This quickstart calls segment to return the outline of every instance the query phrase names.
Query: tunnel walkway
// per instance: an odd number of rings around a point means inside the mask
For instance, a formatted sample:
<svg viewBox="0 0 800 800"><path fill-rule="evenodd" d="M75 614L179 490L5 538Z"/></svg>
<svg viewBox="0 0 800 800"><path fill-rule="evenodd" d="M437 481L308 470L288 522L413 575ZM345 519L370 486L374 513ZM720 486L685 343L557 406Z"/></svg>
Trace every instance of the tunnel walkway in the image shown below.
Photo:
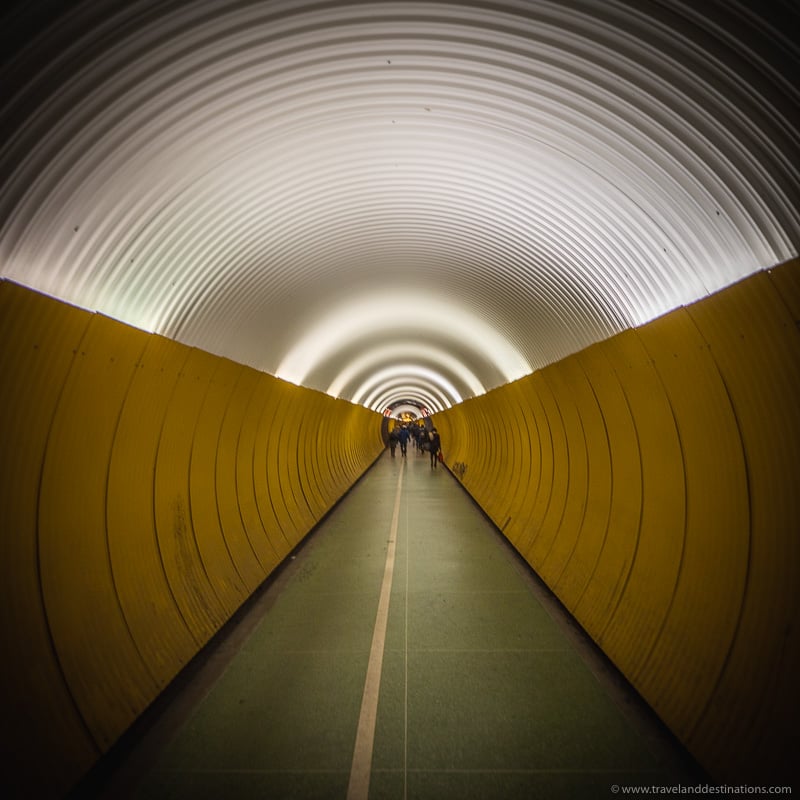
<svg viewBox="0 0 800 800"><path fill-rule="evenodd" d="M109 798L360 798L599 798L612 796L611 785L688 783L691 767L594 648L587 642L445 468L432 469L428 457L409 446L407 459L385 452L288 563L171 692L166 708L153 710L101 772L83 786L80 795Z"/></svg>

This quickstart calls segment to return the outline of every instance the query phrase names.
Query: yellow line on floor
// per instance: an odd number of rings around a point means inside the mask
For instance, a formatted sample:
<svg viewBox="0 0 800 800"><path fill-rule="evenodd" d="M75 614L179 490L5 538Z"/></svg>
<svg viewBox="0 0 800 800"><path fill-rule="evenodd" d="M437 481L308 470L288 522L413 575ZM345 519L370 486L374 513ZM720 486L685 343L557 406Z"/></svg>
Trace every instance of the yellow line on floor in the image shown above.
<svg viewBox="0 0 800 800"><path fill-rule="evenodd" d="M367 800L368 796L376 719L391 590L393 578L402 486L405 463L399 473L387 552L385 567L373 636L358 725L347 795L347 800Z"/></svg>

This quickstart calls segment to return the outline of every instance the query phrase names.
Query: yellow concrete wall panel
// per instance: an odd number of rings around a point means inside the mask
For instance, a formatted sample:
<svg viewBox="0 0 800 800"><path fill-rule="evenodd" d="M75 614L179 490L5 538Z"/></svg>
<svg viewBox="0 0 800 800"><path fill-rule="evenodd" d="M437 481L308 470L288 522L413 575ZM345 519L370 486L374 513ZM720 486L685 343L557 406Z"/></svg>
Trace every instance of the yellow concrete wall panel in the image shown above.
<svg viewBox="0 0 800 800"><path fill-rule="evenodd" d="M499 495L499 517L501 530L505 531L511 521L514 500L518 495L518 488L521 476L524 470L522 459L523 442L521 438L520 427L520 417L516 403L516 399L510 390L498 395L500 402L498 409L498 414L500 418L499 424L505 432L504 451L498 452L498 457L495 463L499 466L497 476L502 480L501 491Z"/></svg>
<svg viewBox="0 0 800 800"><path fill-rule="evenodd" d="M40 560L43 596L53 639L69 688L100 749L107 749L156 694L158 684L135 643L121 609L111 569L106 524L106 494L112 445L123 403L145 343L141 333L95 314L82 340L60 398L49 437L42 473L39 508Z"/></svg>
<svg viewBox="0 0 800 800"><path fill-rule="evenodd" d="M176 602L165 572L155 528L154 474L159 444L170 396L187 355L185 348L177 348L167 339L140 333L145 340L143 352L133 367L133 375L122 404L109 464L106 514L108 535L108 548L114 582L121 609L136 645L159 687L165 686L189 660L195 649L195 642Z"/></svg>
<svg viewBox="0 0 800 800"><path fill-rule="evenodd" d="M323 512L327 511L333 502L338 499L336 489L336 477L333 470L334 456L334 450L339 450L343 445L340 432L327 422L327 412L325 404L320 399L321 405L318 412L320 429L319 444L316 454L317 490L322 502Z"/></svg>
<svg viewBox="0 0 800 800"><path fill-rule="evenodd" d="M334 483L337 501L345 492L347 487L363 473L364 465L371 463L383 447L380 437L380 415L338 399L333 401L329 414L334 418L340 419L340 430L332 449L333 466L337 477Z"/></svg>
<svg viewBox="0 0 800 800"><path fill-rule="evenodd" d="M467 458L472 458L468 444L475 440L476 432L475 418L470 410L477 407L477 403L466 403L458 407L457 413L444 415L440 414L436 415L435 422L441 441L446 444L451 461L458 461L462 462ZM476 472L477 463L473 460L469 466Z"/></svg>
<svg viewBox="0 0 800 800"><path fill-rule="evenodd" d="M725 666L736 629L746 584L749 535L746 467L736 419L724 384L707 345L686 310L678 310L640 329L639 334L658 371L677 424L685 474L686 498L685 536L681 530L663 530L663 535L683 540L683 549L674 596L664 598L669 612L654 648L646 662L640 687L656 710L684 740L694 728Z"/></svg>
<svg viewBox="0 0 800 800"><path fill-rule="evenodd" d="M359 409L341 400L335 400L333 406L341 416L343 440L340 448L334 451L336 470L340 476L337 487L339 498L344 491L344 485L355 478L367 450L368 450L366 428L362 429L360 418Z"/></svg>
<svg viewBox="0 0 800 800"><path fill-rule="evenodd" d="M477 410L474 421L477 429L472 444L472 451L476 466L477 477L480 482L481 504L494 519L492 509L497 488L495 469L495 454L500 446L491 442L494 437L493 431L494 427L501 424L498 416L493 396L485 395L478 399L476 404Z"/></svg>
<svg viewBox="0 0 800 800"><path fill-rule="evenodd" d="M558 532L565 509L569 484L569 458L566 432L562 415L545 376L552 366L533 375L532 382L543 413L543 425L549 433L549 451L543 448L543 462L542 481L534 510L534 515L530 521L532 537L530 544L524 555L537 571L540 570ZM544 468L549 460L549 468Z"/></svg>
<svg viewBox="0 0 800 800"><path fill-rule="evenodd" d="M612 476L609 445L606 427L595 393L579 356L574 356L558 365L561 369L552 371L559 384L553 383L553 389L563 407L573 402L577 421L569 414L568 437L570 457L570 480L569 499L558 541L559 547L554 549L549 558L548 572L553 576L550 585L568 609L573 610L582 596L597 565L597 561L607 536L612 492Z"/></svg>
<svg viewBox="0 0 800 800"><path fill-rule="evenodd" d="M473 479L476 483L485 509L487 500L490 499L495 482L491 469L492 450L489 444L487 435L495 422L491 407L491 400L485 395L476 399L473 406L470 410L471 416L472 437L470 443L471 458L474 466L473 473Z"/></svg>
<svg viewBox="0 0 800 800"><path fill-rule="evenodd" d="M343 401L335 400L333 406L339 406L336 413L341 415L340 431L341 439L340 446L330 449L331 467L333 473L338 476L336 480L332 482L332 490L335 494L337 501L341 496L343 483L350 479L356 467L358 460L357 450L359 446L354 440L354 436L363 438L363 433L356 431L357 426L351 409L343 407Z"/></svg>
<svg viewBox="0 0 800 800"><path fill-rule="evenodd" d="M497 440L503 438L502 423L499 419L494 399L486 396L479 397L471 410L475 430L471 444L471 459L473 463L472 477L476 494L483 509L491 519L498 523L496 504L497 484L495 469L495 455L501 446Z"/></svg>
<svg viewBox="0 0 800 800"><path fill-rule="evenodd" d="M685 528L685 477L679 439L674 417L662 384L637 332L632 331L609 340L608 353L623 388L635 424L641 461L642 489L641 517L635 553L625 588L600 640L603 647L616 663L626 663L626 675L637 686L641 670L663 626L670 600L674 594L684 544ZM615 537L616 529L609 527L609 538Z"/></svg>
<svg viewBox="0 0 800 800"><path fill-rule="evenodd" d="M288 460L291 454L287 418L294 406L292 386L281 381L277 386L278 392L277 402L274 408L274 415L270 426L267 450L267 473L269 492L275 515L290 549L296 546L301 537L298 522L298 514L294 510L295 502L291 489L290 477L285 472L288 468Z"/></svg>
<svg viewBox="0 0 800 800"><path fill-rule="evenodd" d="M315 453L318 449L318 444L326 435L321 426L319 405L321 398L318 394L311 394L304 408L299 430L298 453L300 485L312 518L314 522L318 521L322 513L322 503L316 489L319 484L318 472Z"/></svg>
<svg viewBox="0 0 800 800"><path fill-rule="evenodd" d="M516 527L519 523L520 497L528 490L530 483L530 435L520 403L521 399L518 382L509 385L504 395L505 407L503 411L504 420L509 432L509 449L507 454L508 470L506 485L504 519L500 528L512 542L516 539Z"/></svg>
<svg viewBox="0 0 800 800"><path fill-rule="evenodd" d="M483 498L482 505L498 527L502 527L508 516L508 508L510 503L508 482L510 477L511 439L504 399L500 394L480 397L478 405L481 411L477 420L479 427L475 441L479 446L484 459L478 462L483 480L481 488Z"/></svg>
<svg viewBox="0 0 800 800"><path fill-rule="evenodd" d="M325 396L321 393L313 393L309 398L300 426L299 451L301 455L299 463L301 487L314 523L319 521L328 508L321 491L326 479L321 470L320 459L323 450L322 443L331 438L335 433L325 422Z"/></svg>
<svg viewBox="0 0 800 800"><path fill-rule="evenodd" d="M320 400L321 405L318 411L318 425L320 430L319 445L316 450L315 461L315 467L317 475L317 491L321 499L323 513L327 512L334 497L334 477L331 470L332 449L336 446L341 446L340 435L326 420L326 409ZM313 445L310 441L309 446Z"/></svg>
<svg viewBox="0 0 800 800"><path fill-rule="evenodd" d="M325 448L328 476L326 480L327 498L329 506L341 497L342 493L341 477L345 472L342 464L347 448L348 437L351 424L351 411L342 409L338 401L328 409L328 414L332 427L338 428L338 433L330 437Z"/></svg>
<svg viewBox="0 0 800 800"><path fill-rule="evenodd" d="M218 514L226 545L237 570L249 594L259 586L267 575L266 566L261 564L245 529L238 504L237 475L237 445L242 424L251 397L262 376L254 370L240 366L236 376L236 381L222 421L218 443L214 480Z"/></svg>
<svg viewBox="0 0 800 800"><path fill-rule="evenodd" d="M800 668L800 635L795 621L800 600L800 500L796 477L800 454L800 334L786 302L769 276L762 272L688 309L718 366L734 408L746 460L750 506L750 534L745 595L734 642L713 696L689 743L722 774L737 767L738 760L760 774L770 769L776 778L790 777L798 695L797 673Z"/></svg>
<svg viewBox="0 0 800 800"><path fill-rule="evenodd" d="M297 445L295 461L297 480L297 484L300 499L299 503L305 518L305 525L309 528L313 527L319 520L320 516L312 484L314 479L308 459L309 453L306 447L308 440L309 426L315 426L319 431L319 411L316 405L321 399L319 392L313 391L305 396L303 404L298 406L295 421L297 428Z"/></svg>
<svg viewBox="0 0 800 800"><path fill-rule="evenodd" d="M186 623L198 645L204 644L227 618L225 610L215 592L200 554L196 530L193 523L190 493L190 468L193 444L197 423L213 370L214 356L174 343L175 349L188 351L186 360L179 371L165 416L160 438L155 468L155 515L158 543L167 579Z"/></svg>
<svg viewBox="0 0 800 800"><path fill-rule="evenodd" d="M625 393L609 358L608 349L613 344L606 342L581 351L580 362L591 386L602 416L611 468L611 490L606 531L597 538L591 537L582 540L585 562L594 562L587 584L578 597L572 611L592 637L597 641L618 604L627 583L635 555L641 516L642 490L642 471L637 433ZM598 513L601 520L604 512L599 508Z"/></svg>
<svg viewBox="0 0 800 800"><path fill-rule="evenodd" d="M450 409L448 413L435 415L437 429L443 442L448 442L448 451L449 463L464 463L468 456L468 452L465 445L469 435L469 430L465 420L464 407L469 405L469 400L454 409ZM462 481L467 479L466 471L462 477ZM467 465L467 472L470 466Z"/></svg>
<svg viewBox="0 0 800 800"><path fill-rule="evenodd" d="M381 416L373 412L339 399L325 400L327 408L325 413L328 420L338 419L337 430L330 430L331 442L327 449L331 474L329 489L334 502L338 501L346 491L348 486L363 473L364 465L370 464L385 447L380 436Z"/></svg>
<svg viewBox="0 0 800 800"><path fill-rule="evenodd" d="M261 402L253 405L253 411L258 411L258 416L252 454L253 486L259 514L264 530L274 552L281 558L293 548L293 544L285 532L290 526L289 520L280 498L280 493L277 487L277 476L274 469L270 478L269 462L272 453L278 451L278 429L277 416L285 394L285 388L282 382L265 374L260 381L266 385L258 392ZM279 514L279 508L284 510Z"/></svg>
<svg viewBox="0 0 800 800"><path fill-rule="evenodd" d="M349 421L349 425L342 426L347 433L347 443L353 443L357 448L358 458L350 477L350 483L346 485L341 484L340 497L349 489L353 482L359 478L367 467L371 465L383 449L383 444L380 433L380 426L381 418L380 414L360 406L355 405L342 400L336 400L330 408L331 418L335 414L341 418Z"/></svg>
<svg viewBox="0 0 800 800"><path fill-rule="evenodd" d="M517 550L521 550L521 544L525 531L525 523L530 512L529 505L535 495L538 485L541 458L539 437L523 391L524 380L519 380L507 386L510 399L509 414L516 420L518 441L518 461L515 467L517 478L510 501L508 522L503 531Z"/></svg>
<svg viewBox="0 0 800 800"><path fill-rule="evenodd" d="M279 404L276 409L273 431L270 438L270 469L268 473L270 482L270 492L276 512L289 545L292 549L300 540L301 519L293 489L297 478L289 473L295 470L296 450L296 441L292 440L295 432L291 430L296 405L293 391L294 387L288 384L282 384Z"/></svg>
<svg viewBox="0 0 800 800"><path fill-rule="evenodd" d="M263 502L259 496L267 490L263 451L265 446L261 424L264 420L269 418L269 410L275 406L277 385L273 377L261 374L250 396L238 435L236 449L236 473L237 503L246 533L263 569L269 575L290 549L268 504Z"/></svg>
<svg viewBox="0 0 800 800"><path fill-rule="evenodd" d="M345 443L341 447L332 451L333 465L334 471L340 476L339 480L348 479L356 468L358 457L356 451L358 445L351 440L354 435L354 428L355 424L352 413L348 410L342 410L342 432ZM339 483L337 490L341 487Z"/></svg>
<svg viewBox="0 0 800 800"><path fill-rule="evenodd" d="M488 429L488 423L485 398L478 398L473 402L468 410L469 442L469 458L470 470L466 477L468 489L485 511L487 498L491 495L492 478L488 471L488 453L485 445L486 433Z"/></svg>
<svg viewBox="0 0 800 800"><path fill-rule="evenodd" d="M447 415L436 415L441 428L437 424L437 429L440 433L440 437L450 443L448 450L450 462L461 461L465 453L464 447L459 447L459 440L466 441L466 429L461 420L463 415L456 413L455 409L451 409L451 413ZM454 436L454 431L456 427L463 432L462 437L458 437Z"/></svg>
<svg viewBox="0 0 800 800"><path fill-rule="evenodd" d="M77 770L86 770L97 756L97 748L79 713L57 661L42 600L38 561L39 548L37 523L39 482L48 435L60 394L92 315L7 281L0 281L0 431L3 456L0 460L0 650L5 654L0 671L4 697L2 714L3 782L11 797L20 796L39 784L43 798L63 796ZM42 761L49 767L42 771Z"/></svg>
<svg viewBox="0 0 800 800"><path fill-rule="evenodd" d="M522 555L526 556L540 528L549 502L552 489L554 464L552 437L548 419L537 388L539 384L534 375L520 380L520 388L524 403L528 413L528 429L537 431L536 439L531 444L530 452L533 459L531 467L531 484L520 505L520 537L516 546Z"/></svg>
<svg viewBox="0 0 800 800"><path fill-rule="evenodd" d="M514 547L521 553L526 551L532 538L530 521L533 511L536 497L540 489L542 474L542 442L534 409L538 402L531 393L531 378L523 378L510 385L509 391L513 392L515 413L519 418L521 441L521 456L524 466L511 503L510 513L511 519L505 532Z"/></svg>
<svg viewBox="0 0 800 800"><path fill-rule="evenodd" d="M462 482L472 496L476 497L474 490L475 484L475 477L479 472L476 453L474 457L470 445L478 437L476 422L476 417L478 406L478 398L474 398L444 412L434 415L431 419L431 424L435 425L440 434L441 442L447 447L449 460L451 464L458 462L466 465L466 470L462 477Z"/></svg>
<svg viewBox="0 0 800 800"><path fill-rule="evenodd" d="M588 499L589 466L586 437L579 404L589 405L593 399L584 374L577 360L573 357L562 361L542 372L559 410L559 415L566 441L566 461L563 466L566 476L566 499L559 519L549 545L543 552L538 574L552 587L562 578L565 565L575 551L582 530ZM558 595L567 607L573 607L580 592L577 586L567 596L565 587L571 584L569 578L560 585L564 596Z"/></svg>
<svg viewBox="0 0 800 800"><path fill-rule="evenodd" d="M315 466L317 481L316 490L319 496L324 514L338 497L336 489L336 483L334 451L342 448L344 444L340 432L326 421L327 415L325 404L322 397L317 400L320 404L317 413L317 424L319 431L315 456ZM309 441L307 447L313 447L313 442Z"/></svg>
<svg viewBox="0 0 800 800"><path fill-rule="evenodd" d="M485 399L483 404L487 409L486 451L487 459L485 473L492 484L492 491L486 493L486 506L491 516L500 528L504 527L505 521L508 517L509 500L507 496L510 488L512 457L512 438L504 393L495 393Z"/></svg>
<svg viewBox="0 0 800 800"><path fill-rule="evenodd" d="M326 416L324 398L318 398L315 407L313 427L305 431L304 451L311 452L312 464L307 468L310 476L314 481L314 511L322 517L330 507L333 495L333 478L330 465L331 451L334 436L338 438L338 433L330 429L330 425L325 422Z"/></svg>
<svg viewBox="0 0 800 800"><path fill-rule="evenodd" d="M340 477L337 481L337 500L344 492L344 484L355 479L361 474L359 465L365 462L371 463L372 459L369 455L373 450L370 443L374 441L371 426L376 423L367 419L377 420L379 430L380 419L373 413L338 399L333 402L333 408L342 420L341 427L342 439L341 446L333 450L337 472ZM370 416L365 418L364 411Z"/></svg>
<svg viewBox="0 0 800 800"><path fill-rule="evenodd" d="M300 474L300 462L302 455L300 448L300 432L306 404L300 400L302 391L299 387L290 385L288 389L290 394L290 400L284 412L279 439L283 466L281 472L282 485L290 516L294 523L294 537L297 542L312 527L315 522L303 490Z"/></svg>
<svg viewBox="0 0 800 800"><path fill-rule="evenodd" d="M467 475L469 468L467 462L469 455L464 445L469 439L469 435L462 410L463 406L468 405L468 401L459 406L449 410L447 414L439 414L435 415L437 426L442 442L447 444L447 463L451 469L456 465L464 466L466 469L453 474L463 483L468 480ZM428 454L424 452L418 458L427 458Z"/></svg>
<svg viewBox="0 0 800 800"><path fill-rule="evenodd" d="M284 383L265 375L261 377L254 394L260 398L260 402L251 404L252 410L258 416L252 455L252 473L253 489L262 525L274 552L282 558L295 546L287 533L292 527L282 502L277 479L278 460L278 417L281 405L286 396ZM245 462L241 456L236 468L240 470ZM242 475L242 480L247 480L247 475Z"/></svg>
<svg viewBox="0 0 800 800"><path fill-rule="evenodd" d="M479 478L483 482L489 481L491 486L491 479L487 477L487 467L488 455L483 443L489 427L489 418L485 395L472 401L469 407L465 409L465 422L468 427L470 438L466 446L469 452L473 468L473 481ZM452 443L447 446L452 447Z"/></svg>
<svg viewBox="0 0 800 800"><path fill-rule="evenodd" d="M216 596L219 600L226 615L230 616L247 598L249 592L245 581L239 572L229 544L224 535L220 518L216 480L216 469L223 423L243 367L225 359L217 359L210 365L211 375L195 427L189 471L189 494L191 513L199 553Z"/></svg>

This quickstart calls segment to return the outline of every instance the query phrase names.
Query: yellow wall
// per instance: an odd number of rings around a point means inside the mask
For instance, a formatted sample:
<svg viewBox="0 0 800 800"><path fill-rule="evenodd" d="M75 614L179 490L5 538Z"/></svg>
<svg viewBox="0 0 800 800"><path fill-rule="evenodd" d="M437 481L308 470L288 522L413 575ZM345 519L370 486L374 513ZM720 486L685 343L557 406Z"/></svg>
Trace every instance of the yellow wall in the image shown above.
<svg viewBox="0 0 800 800"><path fill-rule="evenodd" d="M378 414L83 310L77 309L4 280L0 285L0 622L4 786L13 796L56 797L77 780L123 732L368 467L383 448Z"/></svg>
<svg viewBox="0 0 800 800"><path fill-rule="evenodd" d="M800 651L797 622L800 596L800 260L762 272L702 301L610 339L518 381L435 416L448 465L466 464L462 483L545 582L709 773L721 782L773 785L790 782L796 773L798 692Z"/></svg>

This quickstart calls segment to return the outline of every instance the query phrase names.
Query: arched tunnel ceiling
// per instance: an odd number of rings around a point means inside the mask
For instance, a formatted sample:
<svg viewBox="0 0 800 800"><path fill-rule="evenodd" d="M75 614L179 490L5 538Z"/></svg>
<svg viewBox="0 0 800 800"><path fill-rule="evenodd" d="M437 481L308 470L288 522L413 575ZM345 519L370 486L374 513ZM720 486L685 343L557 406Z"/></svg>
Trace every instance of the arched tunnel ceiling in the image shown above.
<svg viewBox="0 0 800 800"><path fill-rule="evenodd" d="M409 397L434 410L490 389L797 254L800 240L797 7L791 2L589 0L468 2L143 1L91 3L26 2L7 9L3 29L0 249L3 276L70 302L285 378L380 410Z"/></svg>

